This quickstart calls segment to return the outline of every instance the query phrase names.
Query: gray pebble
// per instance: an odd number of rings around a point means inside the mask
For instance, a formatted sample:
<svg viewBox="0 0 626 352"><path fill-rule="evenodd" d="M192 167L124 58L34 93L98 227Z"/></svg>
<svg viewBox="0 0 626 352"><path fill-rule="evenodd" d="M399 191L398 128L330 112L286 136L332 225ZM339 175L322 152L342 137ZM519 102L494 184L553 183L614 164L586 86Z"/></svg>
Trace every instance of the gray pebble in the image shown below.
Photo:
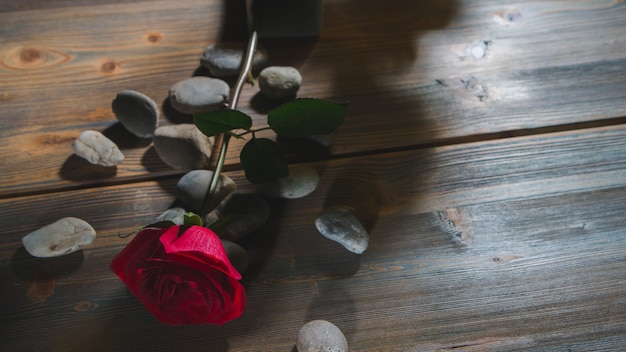
<svg viewBox="0 0 626 352"><path fill-rule="evenodd" d="M190 114L205 112L215 110L223 107L228 100L230 92L230 88L227 83L220 79L200 76L195 76L178 82L171 87L169 91L169 100L172 107L181 113Z"/></svg>
<svg viewBox="0 0 626 352"><path fill-rule="evenodd" d="M329 134L322 134L305 136L304 138L308 139L317 143L321 146L327 148L329 148L332 144L332 138L333 134L331 133Z"/></svg>
<svg viewBox="0 0 626 352"><path fill-rule="evenodd" d="M22 242L27 252L36 257L54 257L69 254L79 250L91 244L96 237L96 233L92 226L83 220L73 217L66 217L32 232L22 238Z"/></svg>
<svg viewBox="0 0 626 352"><path fill-rule="evenodd" d="M352 208L344 205L337 205L326 210L315 220L315 224L319 232L325 237L341 244L348 250L357 254L361 254L367 249L369 241L369 235L363 226L354 215Z"/></svg>
<svg viewBox="0 0 626 352"><path fill-rule="evenodd" d="M185 209L178 207L174 207L176 208L171 208L167 210L158 216L156 220L157 222L166 221L171 221L177 225L183 225L184 223L184 215L187 213Z"/></svg>
<svg viewBox="0 0 626 352"><path fill-rule="evenodd" d="M179 125L162 126L156 129L153 142L156 151L160 158L167 164L173 168L178 169L200 169L207 166L212 151L213 137L207 137L198 130L194 124L177 124Z"/></svg>
<svg viewBox="0 0 626 352"><path fill-rule="evenodd" d="M152 138L157 127L160 112L156 103L149 97L141 93L131 90L123 90L118 92L112 103L112 109L117 118L126 129L135 135L142 138Z"/></svg>
<svg viewBox="0 0 626 352"><path fill-rule="evenodd" d="M101 133L97 131L88 130L82 132L72 145L72 149L75 154L85 159L93 164L110 167L118 164L124 160L124 156L116 144Z"/></svg>
<svg viewBox="0 0 626 352"><path fill-rule="evenodd" d="M244 273L247 268L249 263L249 259L247 251L242 247L235 243L231 241L225 240L221 240L228 258L231 263L239 273Z"/></svg>
<svg viewBox="0 0 626 352"><path fill-rule="evenodd" d="M181 177L177 184L177 193L179 200L188 207L191 211L200 212L207 192L208 190L213 172L208 170L192 170ZM232 179L222 173L218 182L217 188L212 200L214 206L220 202L229 194L235 191L236 185Z"/></svg>
<svg viewBox="0 0 626 352"><path fill-rule="evenodd" d="M218 77L224 77L237 76L240 72L242 63L242 59L246 49L246 44L242 43L217 43L219 44L209 45L201 56L200 61L201 65L208 68L211 75ZM267 61L267 52L263 49L257 48L254 55L253 64L253 70L258 70L265 66Z"/></svg>
<svg viewBox="0 0 626 352"><path fill-rule="evenodd" d="M344 335L338 327L331 323L324 320L313 320L302 326L298 333L296 346L298 352L348 352L348 344Z"/></svg>
<svg viewBox="0 0 626 352"><path fill-rule="evenodd" d="M262 70L258 77L258 83L261 93L266 97L272 99L280 99L295 96L300 87L302 82L302 78L299 72L296 68L288 66L271 66Z"/></svg>
<svg viewBox="0 0 626 352"><path fill-rule="evenodd" d="M263 197L256 193L235 191L228 196L214 209L207 215L206 220L207 225L216 223L220 226L211 226L220 237L220 238L233 241L244 237L252 233L266 223L269 218L270 213L269 206Z"/></svg>
<svg viewBox="0 0 626 352"><path fill-rule="evenodd" d="M316 170L309 166L293 165L289 165L289 175L271 182L260 185L258 187L260 191L272 197L291 199L301 198L313 192L318 186L320 177Z"/></svg>

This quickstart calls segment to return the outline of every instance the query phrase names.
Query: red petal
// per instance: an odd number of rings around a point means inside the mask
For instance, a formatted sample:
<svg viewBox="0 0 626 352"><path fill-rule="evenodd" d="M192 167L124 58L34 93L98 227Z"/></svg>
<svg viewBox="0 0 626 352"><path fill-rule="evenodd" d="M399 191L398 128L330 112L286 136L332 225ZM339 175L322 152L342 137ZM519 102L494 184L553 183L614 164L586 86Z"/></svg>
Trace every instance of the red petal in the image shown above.
<svg viewBox="0 0 626 352"><path fill-rule="evenodd" d="M112 261L109 268L123 281L129 285L132 291L136 286L136 270L144 265L147 260L154 255L160 245L158 241L159 237L165 229L157 229L149 228L139 232L133 239Z"/></svg>
<svg viewBox="0 0 626 352"><path fill-rule="evenodd" d="M199 226L175 226L168 229L161 235L160 240L166 253L181 255L196 261L204 260L203 262L210 266L215 268L238 280L241 279L241 275L231 264L227 256L222 243L218 236L212 231L207 228ZM202 256L197 255L202 253Z"/></svg>

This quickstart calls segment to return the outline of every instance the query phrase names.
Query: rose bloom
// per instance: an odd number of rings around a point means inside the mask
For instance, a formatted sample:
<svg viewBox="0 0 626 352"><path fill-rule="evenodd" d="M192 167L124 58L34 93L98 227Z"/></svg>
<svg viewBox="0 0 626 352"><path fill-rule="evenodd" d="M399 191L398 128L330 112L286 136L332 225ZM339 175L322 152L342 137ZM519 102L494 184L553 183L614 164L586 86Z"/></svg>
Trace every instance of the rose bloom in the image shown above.
<svg viewBox="0 0 626 352"><path fill-rule="evenodd" d="M174 325L185 324L222 324L240 316L245 308L246 302L245 290L239 281L242 275L230 264L221 241L214 232L207 228L199 226L174 226L169 228L147 228L139 232L131 242L113 259L110 268L126 284L130 290L145 306L153 314L162 322Z"/></svg>

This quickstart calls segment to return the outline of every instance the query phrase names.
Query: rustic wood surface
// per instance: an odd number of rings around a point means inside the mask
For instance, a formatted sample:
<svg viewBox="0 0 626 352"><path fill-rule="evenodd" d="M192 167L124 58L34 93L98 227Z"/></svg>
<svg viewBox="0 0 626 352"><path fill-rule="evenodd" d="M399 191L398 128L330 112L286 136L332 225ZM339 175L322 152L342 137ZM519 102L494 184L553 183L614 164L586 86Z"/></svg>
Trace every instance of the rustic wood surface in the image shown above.
<svg viewBox="0 0 626 352"><path fill-rule="evenodd" d="M307 198L286 201L270 200L273 212L269 223L242 244L249 250L253 266L244 276L250 305L242 317L223 326L168 327L157 322L107 268L110 261L130 239L124 236L176 203L175 184L186 170L173 170L160 161L149 141L134 138L117 123L110 107L113 96L121 89L134 89L149 95L162 107L161 125L188 122L189 116L174 113L166 99L170 85L202 71L198 57L208 44L245 39L240 2L211 0L141 1L0 1L0 256L0 351L293 351L298 328L311 319L329 319L345 332L351 351L622 351L626 345L626 71L626 5L621 1L597 0L553 1L439 0L426 1L326 0L321 37L306 41L264 41L272 64L297 66L305 79L299 95L351 102L347 119L334 136L329 152L296 143L289 160L314 166L321 174L320 187ZM66 216L78 216L93 225L99 235L91 247L65 257L46 260L31 258L20 244L23 235ZM338 203L353 206L371 234L370 248L362 255L352 254L318 234L312 222L321 210ZM120 144L127 159L116 168L96 167L71 154L70 143L85 129L98 129ZM258 96L256 87L245 88L240 106L261 127L270 104ZM230 147L226 169L243 189L251 188L238 168L239 142Z"/></svg>

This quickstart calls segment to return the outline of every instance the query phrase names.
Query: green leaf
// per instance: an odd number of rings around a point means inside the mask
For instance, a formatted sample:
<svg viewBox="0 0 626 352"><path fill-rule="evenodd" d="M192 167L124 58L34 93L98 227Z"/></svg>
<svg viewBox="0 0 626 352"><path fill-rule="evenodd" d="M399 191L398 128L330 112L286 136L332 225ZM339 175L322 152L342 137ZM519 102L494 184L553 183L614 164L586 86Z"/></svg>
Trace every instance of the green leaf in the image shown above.
<svg viewBox="0 0 626 352"><path fill-rule="evenodd" d="M347 104L340 104L312 98L299 98L286 103L269 112L268 117L268 124L278 135L290 138L300 137L317 134L327 134L332 132L340 126L344 119L346 114Z"/></svg>
<svg viewBox="0 0 626 352"><path fill-rule="evenodd" d="M198 215L192 212L186 212L183 217L183 221L184 225L194 225L203 226L203 222L201 217Z"/></svg>
<svg viewBox="0 0 626 352"><path fill-rule="evenodd" d="M201 132L209 137L236 129L244 129L249 130L252 125L252 119L246 114L240 111L231 109L223 109L204 113L194 114L194 122L196 126Z"/></svg>
<svg viewBox="0 0 626 352"><path fill-rule="evenodd" d="M277 144L272 140L265 138L251 138L242 149L240 155L240 160L245 172L246 178L251 182L256 184L268 182L280 178L288 176L288 167L285 156Z"/></svg>

